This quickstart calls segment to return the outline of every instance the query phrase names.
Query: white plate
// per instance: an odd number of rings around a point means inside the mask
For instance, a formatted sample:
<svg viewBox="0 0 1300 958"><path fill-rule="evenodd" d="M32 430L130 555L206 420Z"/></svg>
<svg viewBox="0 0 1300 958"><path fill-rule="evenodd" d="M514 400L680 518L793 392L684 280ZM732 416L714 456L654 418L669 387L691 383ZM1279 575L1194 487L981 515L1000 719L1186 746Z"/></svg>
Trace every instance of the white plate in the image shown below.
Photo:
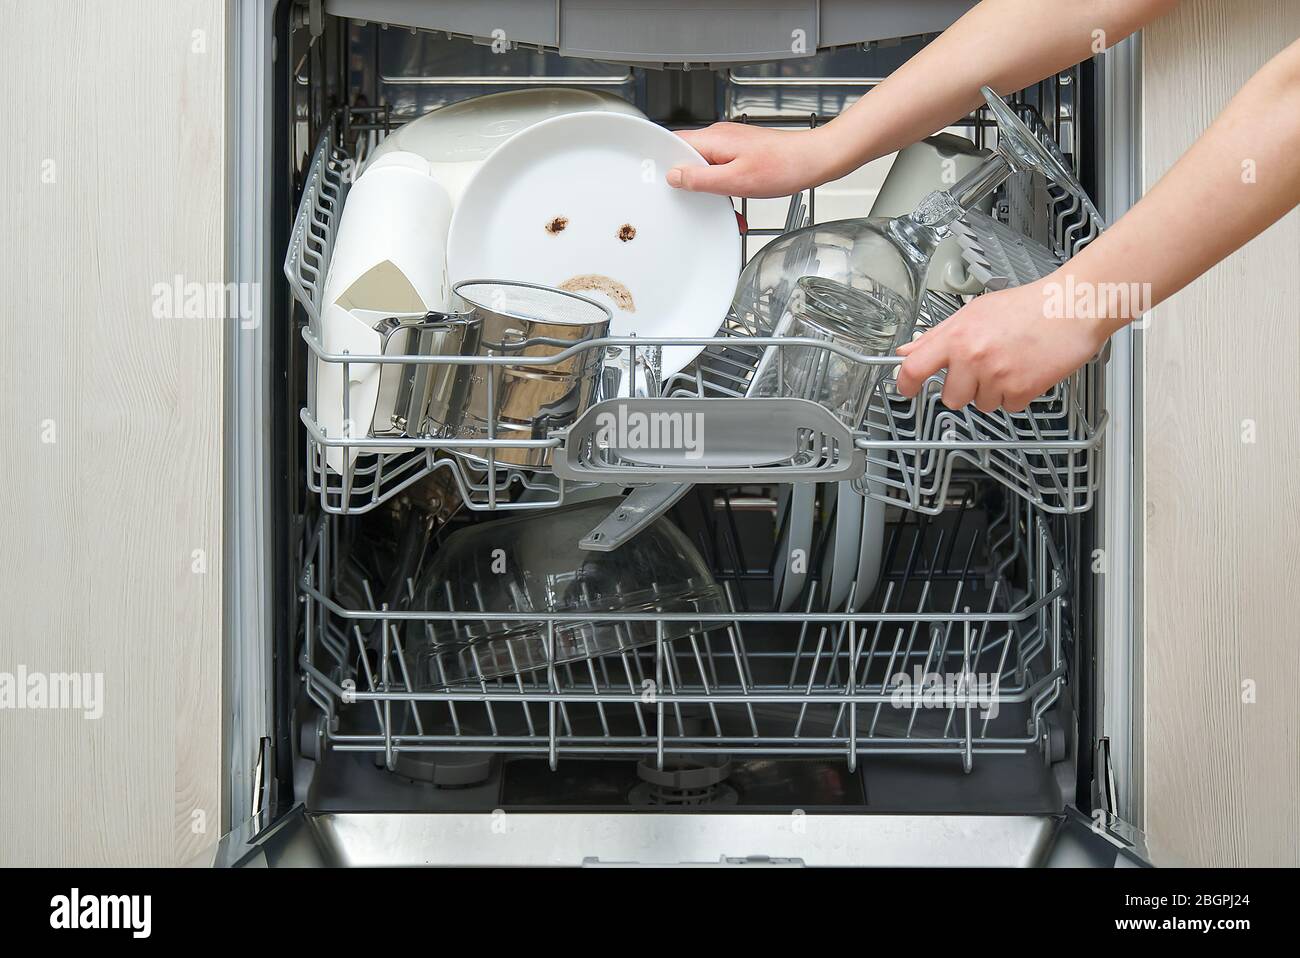
<svg viewBox="0 0 1300 958"><path fill-rule="evenodd" d="M793 608L804 588L808 575L807 570L812 560L811 554L816 513L816 496L818 483L798 482L785 487L781 494L781 503L778 507L778 525L785 524L776 557L777 564L774 575L774 600L778 611L788 611Z"/></svg>
<svg viewBox="0 0 1300 958"><path fill-rule="evenodd" d="M860 610L874 593L880 574L883 557L886 505L879 500L867 497L863 501L862 519L856 582L857 590L854 595L854 611Z"/></svg>
<svg viewBox="0 0 1300 958"><path fill-rule="evenodd" d="M862 502L860 543L856 574L857 589L854 594L854 611L860 610L872 595L880 576L883 558L886 504L867 495ZM868 476L882 476L885 472L885 466L875 463L869 463ZM889 438L883 428L868 429L868 437L873 440Z"/></svg>
<svg viewBox="0 0 1300 958"><path fill-rule="evenodd" d="M835 511L833 527L830 531L831 540L826 549L823 561L830 564L828 589L824 590L826 611L842 611L855 582L862 545L862 519L863 497L854 492L850 482L840 482L835 485L834 492Z"/></svg>
<svg viewBox="0 0 1300 958"><path fill-rule="evenodd" d="M433 163L482 161L513 134L551 117L572 113L602 111L644 116L635 106L608 92L566 87L542 87L507 91L475 97L437 108L407 123L386 138L372 153L372 161L395 149L418 153Z"/></svg>
<svg viewBox="0 0 1300 958"><path fill-rule="evenodd" d="M707 337L715 334L730 305L737 275L739 234L729 198L672 189L664 177L676 165L706 165L697 152L674 134L649 121L622 114L591 112L554 117L519 132L493 152L470 181L451 221L447 264L452 283L475 278L529 281L571 289L610 304L613 313L612 336ZM686 366L702 349L698 346L669 346L662 353L662 374L665 379Z"/></svg>
<svg viewBox="0 0 1300 958"><path fill-rule="evenodd" d="M644 116L635 106L609 92L563 87L543 87L513 90L476 97L438 108L406 124L383 140L370 155L363 170L367 172L381 163L391 151L408 151L422 156L430 163L432 176L447 190L454 206L458 203L466 185L488 155L517 132L554 116L580 112L603 111Z"/></svg>

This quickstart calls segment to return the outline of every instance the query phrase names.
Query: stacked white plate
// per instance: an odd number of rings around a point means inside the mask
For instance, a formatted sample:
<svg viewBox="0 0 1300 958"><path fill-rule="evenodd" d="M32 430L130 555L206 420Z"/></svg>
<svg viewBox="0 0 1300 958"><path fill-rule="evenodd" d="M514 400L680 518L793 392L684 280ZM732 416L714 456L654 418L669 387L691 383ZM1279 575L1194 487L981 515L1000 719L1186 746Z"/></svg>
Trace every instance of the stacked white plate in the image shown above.
<svg viewBox="0 0 1300 958"><path fill-rule="evenodd" d="M466 186L487 157L514 135L546 119L574 113L603 112L645 117L635 106L610 93L564 87L545 87L509 91L477 97L440 108L406 124L383 140L364 164L363 173L392 151L415 153L431 163L431 173L447 191L454 206L458 204Z"/></svg>

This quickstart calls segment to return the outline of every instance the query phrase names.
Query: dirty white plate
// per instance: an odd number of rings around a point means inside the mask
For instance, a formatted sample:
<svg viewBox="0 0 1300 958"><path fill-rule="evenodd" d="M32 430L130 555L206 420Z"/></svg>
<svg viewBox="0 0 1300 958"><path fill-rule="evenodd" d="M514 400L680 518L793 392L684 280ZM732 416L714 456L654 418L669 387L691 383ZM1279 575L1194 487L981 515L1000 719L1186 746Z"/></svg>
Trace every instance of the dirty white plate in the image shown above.
<svg viewBox="0 0 1300 958"><path fill-rule="evenodd" d="M574 290L610 305L613 313L612 336L707 337L715 335L730 305L738 268L739 234L729 198L674 190L664 181L668 170L677 165L706 165L697 152L674 134L647 120L623 114L591 112L554 117L517 133L493 152L470 181L451 221L448 245L448 267L451 283L476 278L529 281ZM701 351L701 346L668 346L662 353L662 377L677 373Z"/></svg>

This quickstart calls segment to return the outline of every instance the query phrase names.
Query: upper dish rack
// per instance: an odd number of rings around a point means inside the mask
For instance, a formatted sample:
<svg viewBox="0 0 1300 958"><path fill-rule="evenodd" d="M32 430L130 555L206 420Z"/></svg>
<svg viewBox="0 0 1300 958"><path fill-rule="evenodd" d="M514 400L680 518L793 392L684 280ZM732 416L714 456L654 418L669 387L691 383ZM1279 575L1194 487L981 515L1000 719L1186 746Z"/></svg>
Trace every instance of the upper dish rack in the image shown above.
<svg viewBox="0 0 1300 958"><path fill-rule="evenodd" d="M854 357L862 361L886 366L864 428L852 434L817 404L792 399L752 400L753 418L785 424L749 456L704 457L696 462L627 462L597 443L583 422L541 438L451 440L421 436L345 438L326 436L316 408L317 362L342 364L345 383L351 364L417 366L468 361L459 357L392 355L330 355L322 346L322 298L337 226L357 164L330 127L321 138L307 175L284 266L291 290L309 318L302 334L309 350L307 404L299 415L305 427L308 484L326 513L366 513L438 468L451 470L465 505L472 510L548 508L563 503L570 489L592 483L854 481L859 492L915 512L934 514L944 509L956 467L978 468L1045 512L1076 513L1091 509L1099 475L1098 459L1107 417L1100 411L1104 354L1018 413L947 409L941 404L942 374L929 379L916 397L904 398L893 387L898 358ZM993 288L1030 281L1092 241L1101 229L1095 209L1026 175L1011 179L1004 202L1010 227L986 217L968 217L960 234L968 260ZM744 423L745 411L738 403L764 347L842 348L800 339L758 340L733 324L725 324L714 338L665 340L610 338L590 340L547 359L529 357L529 366L561 361L579 350L690 344L706 346L697 361L665 383L662 397L654 400L610 400L605 411L642 401L661 414L701 409L725 422L711 434L731 435L733 423ZM522 446L553 450L555 472L527 471L496 461L497 450ZM962 305L960 299L931 293L922 308L921 327L938 323ZM1046 218L1051 250L1014 238L1032 231L1034 218ZM339 448L349 466L342 475L326 465L326 448ZM486 462L448 454L457 447L488 452ZM508 357L468 359L474 364L513 364ZM1046 126L1032 109L1024 108L1040 131Z"/></svg>

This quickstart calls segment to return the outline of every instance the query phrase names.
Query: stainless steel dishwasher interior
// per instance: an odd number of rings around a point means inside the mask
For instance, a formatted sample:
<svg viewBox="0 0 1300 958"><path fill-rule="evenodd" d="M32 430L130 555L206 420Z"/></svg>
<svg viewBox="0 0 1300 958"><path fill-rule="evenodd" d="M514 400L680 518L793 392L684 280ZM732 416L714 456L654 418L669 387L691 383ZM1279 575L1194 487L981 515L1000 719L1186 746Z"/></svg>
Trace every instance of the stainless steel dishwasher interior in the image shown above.
<svg viewBox="0 0 1300 958"><path fill-rule="evenodd" d="M668 513L705 558L728 597L728 614L685 642L659 643L580 664L491 679L458 689L420 689L407 672L403 642L433 619L412 606L413 582L450 529L490 520L502 494L549 504L559 497L547 477L456 475L430 449L372 459L340 488L299 427L291 483L296 591L290 698L283 713L294 749L291 793L317 856L328 863L427 860L430 842L456 861L476 860L465 837L479 813L532 812L520 858L551 861L566 820L547 813L582 812L612 835L601 860L643 860L660 817L696 813L715 829L674 839L695 844L662 860L717 861L741 847L785 848L781 840L727 841L744 824L778 833L794 813L827 822L823 844L835 846L851 812L887 821L859 857L910 863L922 856L921 821L983 829L1008 865L1039 862L1049 837L1079 826L1068 811L1090 787L1090 683L1082 680L1093 638L1080 557L1091 555L1102 362L1098 361L1033 416L1004 424L931 423L936 443L964 449L868 450L891 480L871 489L887 505L883 570L859 618L814 605L811 593L794 612L771 611L782 488L770 483L695 486ZM690 71L617 66L522 49L502 54L464 39L327 17L320 38L296 29L286 116L296 183L335 218L347 187L329 171L364 158L390 130L430 109L482 93L557 82L601 88L630 100L656 121L678 128L728 118L785 127L824 123L924 41L827 51L793 63ZM1067 255L1096 229L1039 184L1015 177L997 198L996 218ZM1014 101L1079 167L1088 106L1078 69L1026 90ZM297 332L309 319L298 307L289 363L294 428L306 406L311 346ZM735 395L729 379L738 355L721 349L690 385L702 395ZM941 682L950 675L992 678L991 698ZM750 226L745 253L781 231L781 215L768 226ZM818 192L810 190L788 207L818 222ZM809 579L830 575L831 557L813 547ZM960 124L978 144L990 129L978 113ZM958 304L938 297L928 306L935 322ZM299 303L317 293L301 271L294 291ZM771 214L740 200L741 214L757 224ZM819 485L821 509L832 507L834 485ZM306 232L317 253L329 223ZM903 417L887 412L873 438ZM433 824L406 815L444 812Z"/></svg>

